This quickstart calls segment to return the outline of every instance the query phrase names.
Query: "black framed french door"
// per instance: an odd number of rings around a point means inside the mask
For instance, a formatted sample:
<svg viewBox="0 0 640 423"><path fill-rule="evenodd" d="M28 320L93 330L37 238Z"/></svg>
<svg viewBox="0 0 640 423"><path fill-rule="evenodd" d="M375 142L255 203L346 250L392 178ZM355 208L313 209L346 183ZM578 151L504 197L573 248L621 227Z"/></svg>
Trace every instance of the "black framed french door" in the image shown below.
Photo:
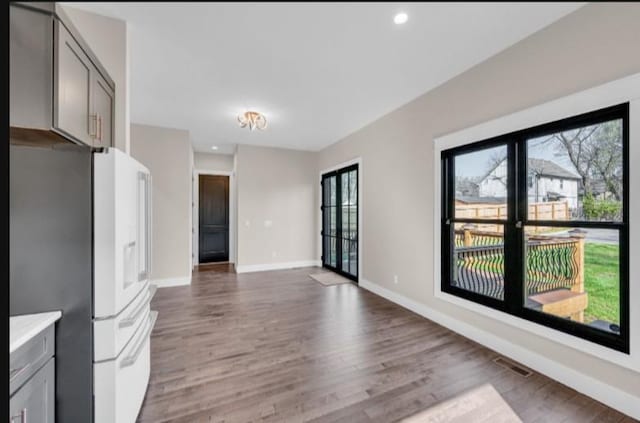
<svg viewBox="0 0 640 423"><path fill-rule="evenodd" d="M358 281L358 251L359 247L358 220L358 165L354 164L340 169L323 174L321 183L322 189L322 262L323 266L353 280Z"/></svg>

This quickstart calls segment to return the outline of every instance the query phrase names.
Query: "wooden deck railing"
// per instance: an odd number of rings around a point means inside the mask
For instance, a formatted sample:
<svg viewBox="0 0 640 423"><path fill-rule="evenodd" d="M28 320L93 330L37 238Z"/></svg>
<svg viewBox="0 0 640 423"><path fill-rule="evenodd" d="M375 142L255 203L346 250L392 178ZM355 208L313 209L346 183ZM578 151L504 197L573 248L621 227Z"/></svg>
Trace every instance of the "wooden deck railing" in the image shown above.
<svg viewBox="0 0 640 423"><path fill-rule="evenodd" d="M547 235L528 235L526 246L526 276L525 295L532 306L538 307L543 311L584 322L584 310L587 306L587 294L584 290L584 233L580 231L572 231L570 236L562 237ZM504 297L504 241L502 233L481 231L469 225L455 231L455 246L456 284L460 287L484 295L500 299Z"/></svg>

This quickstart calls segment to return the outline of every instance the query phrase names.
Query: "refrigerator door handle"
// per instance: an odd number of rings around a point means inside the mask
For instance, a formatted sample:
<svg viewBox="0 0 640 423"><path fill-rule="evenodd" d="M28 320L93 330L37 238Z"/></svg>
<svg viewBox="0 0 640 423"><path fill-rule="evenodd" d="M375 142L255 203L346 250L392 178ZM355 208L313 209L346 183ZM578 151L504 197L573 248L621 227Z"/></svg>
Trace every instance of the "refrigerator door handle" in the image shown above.
<svg viewBox="0 0 640 423"><path fill-rule="evenodd" d="M158 313L157 311L150 311L149 318L149 322L147 327L138 344L133 349L132 354L126 357L122 360L120 364L120 368L123 368L131 366L135 364L143 349L155 325Z"/></svg>
<svg viewBox="0 0 640 423"><path fill-rule="evenodd" d="M124 328L128 327L133 326L145 309L150 303L156 291L155 285L150 286L144 301L140 304L138 308L134 311L126 318L120 321L119 328Z"/></svg>
<svg viewBox="0 0 640 423"><path fill-rule="evenodd" d="M147 199L146 220L147 249L146 250L147 265L146 266L147 276L150 277L153 268L152 255L153 248L152 247L153 240L152 235L152 185L152 178L151 174L146 174Z"/></svg>
<svg viewBox="0 0 640 423"><path fill-rule="evenodd" d="M146 281L150 275L150 256L151 258L150 249L150 205L150 178L148 174L140 171L138 173L138 177L144 187L144 191L140 193L143 201L142 214L144 221L144 225L140 224L141 228L144 232L141 236L144 240L144 265L140 270L138 274L138 282Z"/></svg>
<svg viewBox="0 0 640 423"><path fill-rule="evenodd" d="M129 262L127 258L129 257L127 253L132 250L135 252L136 241L132 241L127 243L123 247L123 273L124 289L126 289L136 281L129 278L131 271L135 272L135 267L129 271L130 267L128 265ZM135 276L132 277L135 278Z"/></svg>

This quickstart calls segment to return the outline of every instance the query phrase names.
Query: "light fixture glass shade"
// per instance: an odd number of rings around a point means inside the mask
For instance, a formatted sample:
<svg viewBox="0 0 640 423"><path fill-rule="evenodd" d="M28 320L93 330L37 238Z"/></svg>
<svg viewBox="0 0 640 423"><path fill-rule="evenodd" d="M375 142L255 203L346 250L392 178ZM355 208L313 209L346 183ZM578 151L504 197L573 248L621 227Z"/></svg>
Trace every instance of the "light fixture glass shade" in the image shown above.
<svg viewBox="0 0 640 423"><path fill-rule="evenodd" d="M237 117L240 127L244 128L248 126L251 131L255 129L264 130L267 126L267 121L265 116L257 112L253 111L247 111Z"/></svg>

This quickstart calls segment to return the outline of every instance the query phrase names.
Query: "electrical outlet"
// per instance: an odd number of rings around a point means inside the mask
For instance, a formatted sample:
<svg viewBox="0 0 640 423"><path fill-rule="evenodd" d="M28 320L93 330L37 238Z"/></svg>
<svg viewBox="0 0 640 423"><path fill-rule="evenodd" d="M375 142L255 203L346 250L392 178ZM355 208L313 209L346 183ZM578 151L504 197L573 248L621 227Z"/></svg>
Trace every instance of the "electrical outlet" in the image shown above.
<svg viewBox="0 0 640 423"><path fill-rule="evenodd" d="M398 284L398 276L396 275L395 274L393 280L394 284Z"/></svg>

